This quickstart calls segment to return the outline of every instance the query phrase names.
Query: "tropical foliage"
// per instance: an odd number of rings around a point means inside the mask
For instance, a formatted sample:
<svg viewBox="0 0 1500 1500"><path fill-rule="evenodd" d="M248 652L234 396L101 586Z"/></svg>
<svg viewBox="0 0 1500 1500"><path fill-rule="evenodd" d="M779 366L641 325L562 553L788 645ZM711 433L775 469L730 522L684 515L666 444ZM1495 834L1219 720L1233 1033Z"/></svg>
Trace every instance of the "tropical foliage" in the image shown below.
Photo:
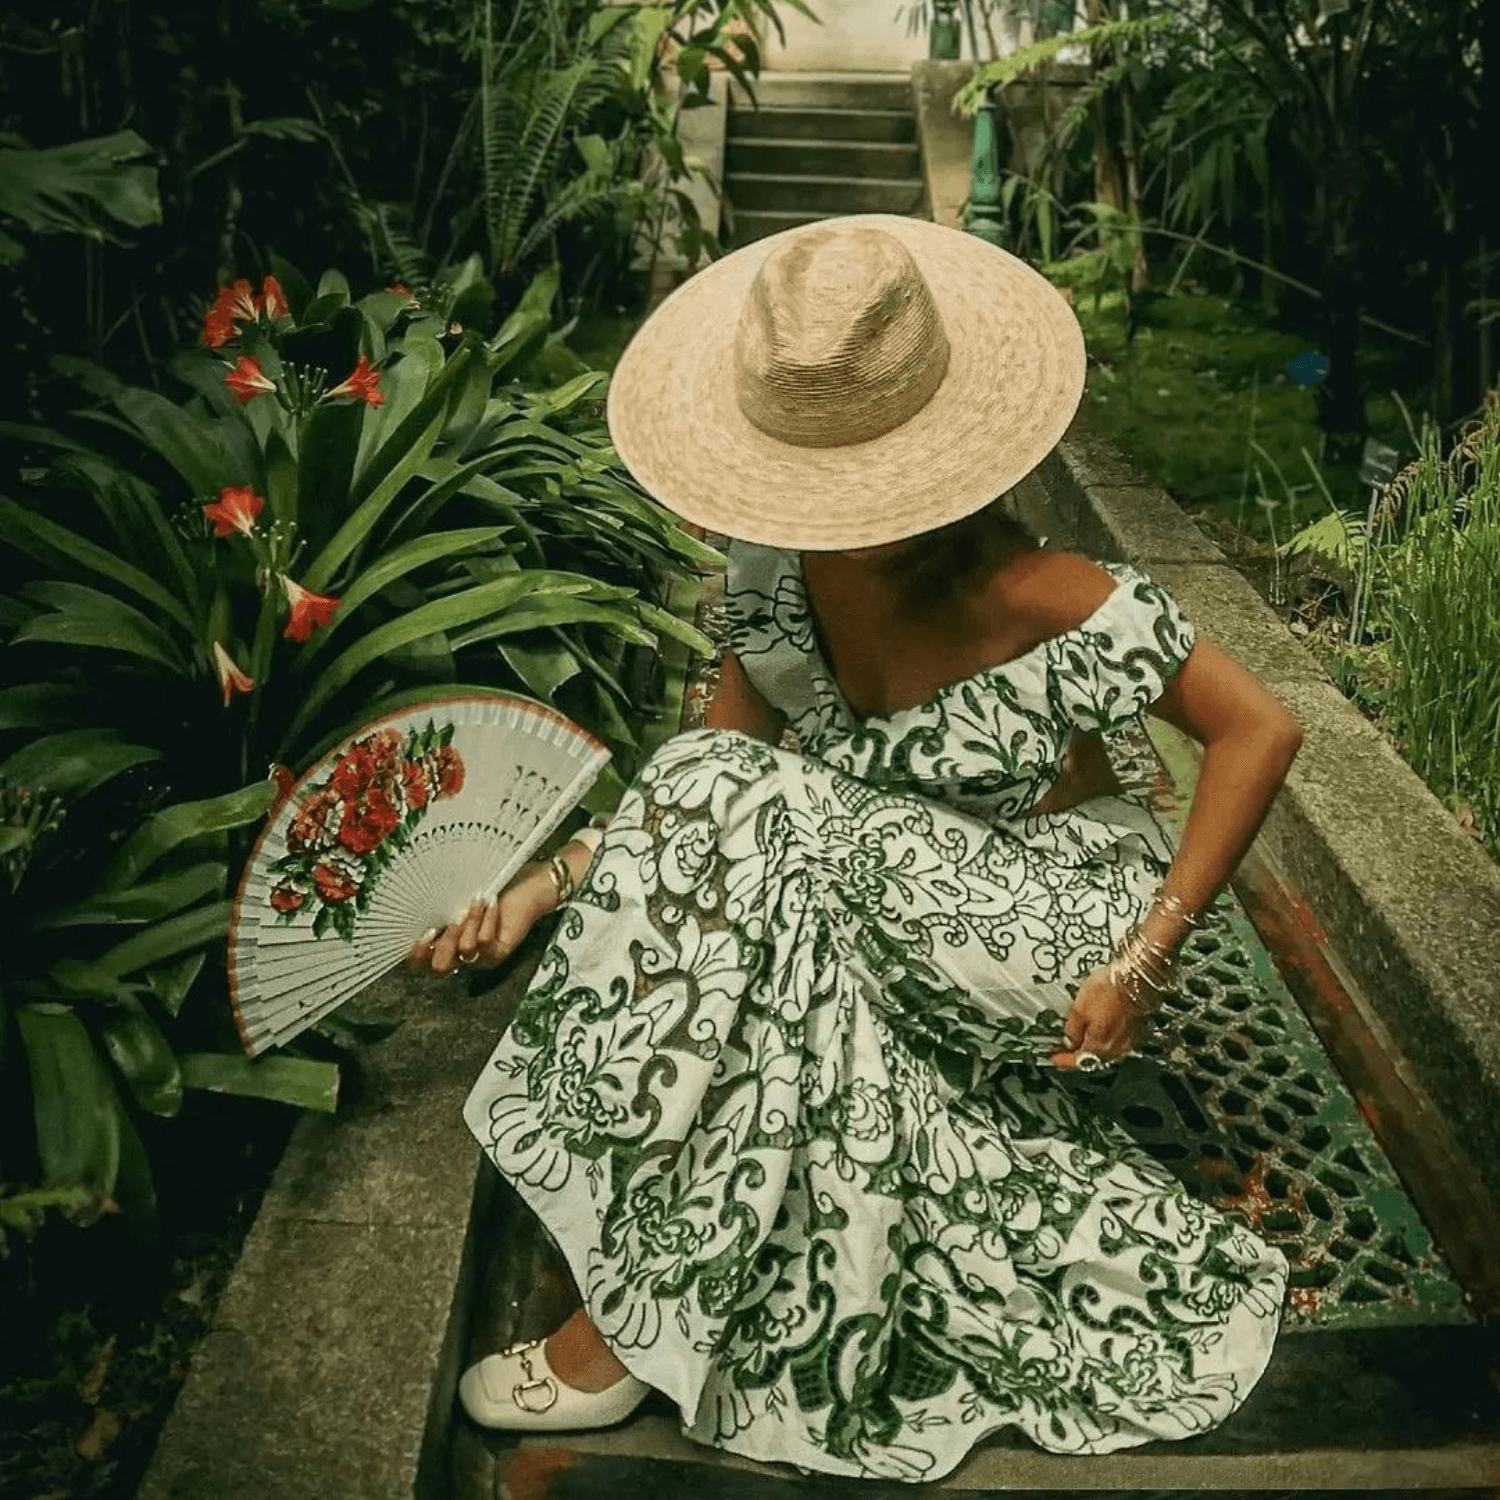
<svg viewBox="0 0 1500 1500"><path fill-rule="evenodd" d="M205 1000L223 994L218 960L246 826L265 814L275 790L267 766L303 767L332 738L435 684L507 685L557 704L609 740L627 773L650 715L649 665L663 634L706 647L659 602L682 569L716 559L636 490L614 458L598 415L599 373L536 392L509 377L548 335L557 275L544 272L491 340L432 313L400 285L356 300L337 272L310 287L289 264L221 288L203 316L199 346L173 361L185 400L129 385L83 361L69 366L92 399L64 428L9 423L0 434L21 453L22 498L0 498L0 534L10 586L0 600L10 632L0 702L1 849L11 883L0 985L29 1070L33 1143L5 1151L4 1178L26 1180L28 1157L46 1189L82 1189L81 1215L111 1200L149 1210L149 1178L130 1118L134 1109L170 1115L193 1083L331 1108L337 1077L328 1062L287 1056L256 1064L213 1048L179 1057L169 1037L198 977ZM451 311L478 285L469 273L443 298ZM25 1095L15 1054L9 1092Z"/></svg>

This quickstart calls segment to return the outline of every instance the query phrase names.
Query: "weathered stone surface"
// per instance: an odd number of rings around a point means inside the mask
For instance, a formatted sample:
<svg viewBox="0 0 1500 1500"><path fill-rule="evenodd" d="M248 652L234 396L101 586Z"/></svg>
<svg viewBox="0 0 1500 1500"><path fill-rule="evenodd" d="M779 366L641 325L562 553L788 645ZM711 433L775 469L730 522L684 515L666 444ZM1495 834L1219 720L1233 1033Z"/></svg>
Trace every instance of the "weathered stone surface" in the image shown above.
<svg viewBox="0 0 1500 1500"><path fill-rule="evenodd" d="M931 220L947 227L961 229L963 225L961 208L969 194L969 175L973 133L972 121L953 114L952 101L959 88L973 75L973 62L930 60L916 63L912 70L912 95L917 118L917 133L922 152L922 168Z"/></svg>
<svg viewBox="0 0 1500 1500"><path fill-rule="evenodd" d="M1153 566L1159 563L1225 564L1225 556L1159 486L1116 486L1090 485L1084 491L1085 509L1096 528L1109 535L1122 560Z"/></svg>
<svg viewBox="0 0 1500 1500"><path fill-rule="evenodd" d="M444 1494L454 1394L464 1343L474 1261L471 1226L489 1222L497 1176L479 1173L480 1153L461 1116L464 1099L523 991L541 949L535 938L503 982L476 995L467 976L447 981L400 971L383 979L362 998L366 1008L399 1014L405 1023L388 1040L363 1050L351 1095L335 1119L305 1117L295 1133L169 1421L140 1493L141 1500L333 1500L401 1500Z"/></svg>
<svg viewBox="0 0 1500 1500"><path fill-rule="evenodd" d="M177 1404L141 1493L141 1500L265 1500L325 1500L335 1495L374 1500L409 1500L421 1462L429 1392L441 1362L462 1240L448 1232L373 1224L347 1225L260 1220L253 1231L211 1333L195 1354L192 1375Z"/></svg>

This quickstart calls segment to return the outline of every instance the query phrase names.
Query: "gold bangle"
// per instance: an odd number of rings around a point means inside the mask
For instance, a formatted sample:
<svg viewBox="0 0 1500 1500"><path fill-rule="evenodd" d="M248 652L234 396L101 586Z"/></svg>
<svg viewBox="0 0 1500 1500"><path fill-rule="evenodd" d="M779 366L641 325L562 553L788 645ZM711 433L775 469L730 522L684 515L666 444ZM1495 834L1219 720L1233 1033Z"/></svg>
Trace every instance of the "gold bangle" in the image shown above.
<svg viewBox="0 0 1500 1500"><path fill-rule="evenodd" d="M1153 907L1159 906L1191 927L1202 927L1204 920L1203 914L1189 911L1179 897L1163 892L1158 892L1152 903Z"/></svg>
<svg viewBox="0 0 1500 1500"><path fill-rule="evenodd" d="M547 868L557 894L557 907L564 905L572 898L576 888L571 872L560 854L552 856L548 863Z"/></svg>

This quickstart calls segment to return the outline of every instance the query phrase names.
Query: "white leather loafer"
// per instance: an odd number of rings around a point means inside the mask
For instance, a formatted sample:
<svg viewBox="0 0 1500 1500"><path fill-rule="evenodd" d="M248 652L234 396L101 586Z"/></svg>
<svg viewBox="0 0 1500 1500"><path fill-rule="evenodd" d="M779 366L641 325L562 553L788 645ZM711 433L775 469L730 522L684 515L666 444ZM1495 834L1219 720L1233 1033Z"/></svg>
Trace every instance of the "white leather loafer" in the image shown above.
<svg viewBox="0 0 1500 1500"><path fill-rule="evenodd" d="M570 1386L557 1377L548 1364L543 1339L520 1343L481 1360L464 1372L459 1383L459 1399L470 1419L487 1428L514 1431L578 1431L609 1426L625 1420L641 1404L651 1387L628 1374L601 1392L585 1392Z"/></svg>

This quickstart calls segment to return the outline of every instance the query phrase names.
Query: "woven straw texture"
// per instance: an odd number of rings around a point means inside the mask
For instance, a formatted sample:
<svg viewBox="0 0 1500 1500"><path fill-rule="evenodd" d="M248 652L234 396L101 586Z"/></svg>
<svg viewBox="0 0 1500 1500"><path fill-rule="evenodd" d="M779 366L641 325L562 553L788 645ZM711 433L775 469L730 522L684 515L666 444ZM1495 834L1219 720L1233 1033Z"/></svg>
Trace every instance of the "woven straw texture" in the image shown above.
<svg viewBox="0 0 1500 1500"><path fill-rule="evenodd" d="M797 550L840 550L895 542L968 516L1010 489L1044 459L1069 426L1084 388L1085 354L1081 327L1059 292L1024 262L965 233L920 220L888 215L858 215L802 227L750 244L702 270L665 301L640 330L618 363L607 401L611 438L626 467L663 505L688 521L742 540ZM921 276L914 280L901 269L905 258L883 235L904 245Z"/></svg>

